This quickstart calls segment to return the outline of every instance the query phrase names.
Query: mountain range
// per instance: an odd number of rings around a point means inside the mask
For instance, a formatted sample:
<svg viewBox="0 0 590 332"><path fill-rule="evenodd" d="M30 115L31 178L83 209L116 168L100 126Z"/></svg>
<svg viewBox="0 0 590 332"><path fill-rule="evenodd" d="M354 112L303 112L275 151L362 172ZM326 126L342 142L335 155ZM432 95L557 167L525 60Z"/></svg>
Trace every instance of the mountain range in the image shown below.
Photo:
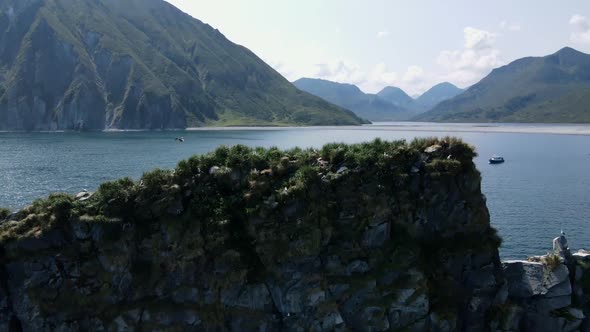
<svg viewBox="0 0 590 332"><path fill-rule="evenodd" d="M373 121L382 121L400 119L406 119L414 115L405 108L391 103L390 101L383 99L377 95L364 93L356 85L340 83L319 79L302 78L292 83L298 88L344 108L351 110L360 117Z"/></svg>
<svg viewBox="0 0 590 332"><path fill-rule="evenodd" d="M458 96L442 102L429 111L417 116L413 120L426 121L463 122L516 122L565 123L590 122L590 55L567 47L553 54L542 57L528 57L517 60L505 66L493 70L490 74Z"/></svg>
<svg viewBox="0 0 590 332"><path fill-rule="evenodd" d="M301 78L293 83L296 87L344 108L351 110L361 117L374 121L385 121L408 120L417 115L430 109L440 102L460 94L463 90L447 82L436 85L415 99L411 97L401 89L397 87L386 87L376 94L369 94L362 91L357 86L350 84L333 82L321 79Z"/></svg>
<svg viewBox="0 0 590 332"><path fill-rule="evenodd" d="M3 0L0 4L0 130L123 129L169 129L196 126L279 125L355 125L366 123L365 119L376 121L399 120L461 122L590 122L590 55L566 47L550 56L523 58L494 70L479 82L464 91L449 83L438 84L417 98L412 98L399 88L387 87L376 94L367 94L354 85L304 78L292 84L245 47L232 43L221 32L186 14L163 0Z"/></svg>
<svg viewBox="0 0 590 332"><path fill-rule="evenodd" d="M163 0L3 0L0 4L0 130L109 129L160 129L210 125L218 126L241 125L354 125L364 122L351 112L299 90L245 47L232 43L221 32L182 12Z"/></svg>

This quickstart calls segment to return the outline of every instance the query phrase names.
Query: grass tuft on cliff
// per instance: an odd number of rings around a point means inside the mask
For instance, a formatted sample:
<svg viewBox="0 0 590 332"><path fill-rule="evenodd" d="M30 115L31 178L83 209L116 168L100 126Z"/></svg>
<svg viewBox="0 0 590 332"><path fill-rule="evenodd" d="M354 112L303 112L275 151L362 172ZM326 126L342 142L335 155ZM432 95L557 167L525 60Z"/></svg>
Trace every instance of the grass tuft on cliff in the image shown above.
<svg viewBox="0 0 590 332"><path fill-rule="evenodd" d="M48 198L35 201L32 205L18 212L17 219L28 222L9 222L0 227L0 241L5 242L19 238L23 233L22 227L31 227L31 223L38 223L39 230L45 231L63 222L85 220L111 220L138 223L154 222L167 216L175 217L188 211L219 223L233 213L235 206L245 208L242 212L249 216L265 209L257 199L270 196L279 201L285 201L299 194L303 199L310 191L337 181L344 175L351 172L360 174L373 173L386 185L400 189L410 184L412 177L426 176L428 181L436 181L442 176L456 177L464 173L477 173L472 160L476 155L474 148L453 137L446 137L441 139L433 138L416 139L409 143L403 140L390 142L379 139L367 143L355 144L331 143L319 149L301 149L281 150L277 148L252 148L240 145L230 147L222 146L212 152L180 161L174 170L157 169L144 174L139 181L126 178L102 184L92 198L82 202L67 194L52 194ZM0 219L5 219L10 211L0 209Z"/></svg>
<svg viewBox="0 0 590 332"><path fill-rule="evenodd" d="M0 221L1 221L7 218L10 215L11 211L5 208L0 208Z"/></svg>
<svg viewBox="0 0 590 332"><path fill-rule="evenodd" d="M250 216L270 213L268 200L276 201L270 205L281 204L294 199L311 199L344 180L349 173L361 177L377 177L378 187L391 188L391 194L401 195L399 205L406 200L408 205L415 203L410 188L418 180L435 183L469 174L479 175L471 160L476 154L472 147L455 138L447 137L441 139L431 138L389 142L378 139L371 142L351 145L340 143L327 144L320 149L301 149L281 150L277 148L252 148L240 145L231 147L223 146L207 154L194 156L179 162L175 170L157 169L144 174L139 181L126 178L102 184L92 198L82 202L67 194L52 194L48 198L35 201L32 205L18 212L17 219L29 221L25 225L19 222L12 222L2 226L2 241L18 239L23 227L30 227L31 222L38 222L38 231L45 231L65 222L88 221L110 221L142 224L153 223L159 220L187 216L208 220L212 224L222 225L239 214L241 219L246 219Z"/></svg>

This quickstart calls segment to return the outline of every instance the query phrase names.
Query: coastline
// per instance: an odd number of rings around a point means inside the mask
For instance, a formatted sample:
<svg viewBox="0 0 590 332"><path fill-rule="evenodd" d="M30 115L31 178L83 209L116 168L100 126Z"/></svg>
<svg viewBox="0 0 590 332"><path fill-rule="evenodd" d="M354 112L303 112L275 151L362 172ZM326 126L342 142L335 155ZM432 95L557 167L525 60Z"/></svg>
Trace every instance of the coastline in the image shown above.
<svg viewBox="0 0 590 332"><path fill-rule="evenodd" d="M387 131L422 132L467 133L497 133L530 134L575 135L590 136L590 124L555 124L533 123L445 123L423 122L375 122L372 124L354 126L242 126L220 127L190 127L183 129L175 128L153 130L145 129L107 129L100 131L87 131L91 133L148 132L152 131L157 132L207 131L272 131L295 130L364 130ZM59 130L51 131L32 131L38 133L71 133L80 131ZM26 131L4 131L0 130L0 134L11 133L31 133Z"/></svg>
<svg viewBox="0 0 590 332"><path fill-rule="evenodd" d="M412 122L376 122L372 124L357 126L331 126L299 127L203 127L187 128L186 131L206 131L259 130L266 130L270 131L277 130L315 130L319 129L332 130L371 130L392 131L439 132L456 133L460 132L487 133L505 133L528 134L582 135L585 136L590 136L590 124L541 124L503 123L434 123Z"/></svg>

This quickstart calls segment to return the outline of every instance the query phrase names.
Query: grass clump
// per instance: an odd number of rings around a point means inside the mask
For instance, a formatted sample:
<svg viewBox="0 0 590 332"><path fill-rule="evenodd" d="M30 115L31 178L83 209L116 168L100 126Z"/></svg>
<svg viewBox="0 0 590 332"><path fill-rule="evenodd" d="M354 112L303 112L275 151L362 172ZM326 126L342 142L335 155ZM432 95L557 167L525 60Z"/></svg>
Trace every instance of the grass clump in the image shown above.
<svg viewBox="0 0 590 332"><path fill-rule="evenodd" d="M110 217L115 217L128 215L135 199L139 187L129 178L124 178L115 181L103 183L99 188L93 199L96 205L96 209L95 213L104 215Z"/></svg>
<svg viewBox="0 0 590 332"><path fill-rule="evenodd" d="M543 257L542 256L541 261L545 266L552 271L554 271L562 264L562 260L561 257L555 254L549 254Z"/></svg>
<svg viewBox="0 0 590 332"><path fill-rule="evenodd" d="M53 216L55 220L62 221L66 221L75 213L74 209L76 205L74 197L68 194L62 193L52 194L47 198L45 199L40 199L35 201L30 208L31 211L37 214L47 214Z"/></svg>
<svg viewBox="0 0 590 332"><path fill-rule="evenodd" d="M11 213L9 209L4 208L0 208L0 221L5 220Z"/></svg>

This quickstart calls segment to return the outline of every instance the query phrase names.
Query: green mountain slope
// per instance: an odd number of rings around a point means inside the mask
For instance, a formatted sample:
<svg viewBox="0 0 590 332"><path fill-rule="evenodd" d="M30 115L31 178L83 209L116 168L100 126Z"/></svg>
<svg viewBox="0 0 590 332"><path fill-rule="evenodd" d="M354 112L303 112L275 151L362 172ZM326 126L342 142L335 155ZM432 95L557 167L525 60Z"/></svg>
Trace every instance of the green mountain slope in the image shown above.
<svg viewBox="0 0 590 332"><path fill-rule="evenodd" d="M351 125L363 122L352 113L299 90L247 49L229 41L220 32L180 11L163 0L5 0L0 3L0 130L102 129L106 128L139 129L182 128L189 126L218 125Z"/></svg>
<svg viewBox="0 0 590 332"><path fill-rule="evenodd" d="M401 107L407 109L415 109L417 105L415 104L415 100L411 97L403 90L397 87L393 87L389 86L390 87L386 87L376 94L381 98L388 101L396 106Z"/></svg>
<svg viewBox="0 0 590 332"><path fill-rule="evenodd" d="M456 96L465 90L459 88L452 84L447 82L443 82L434 86L430 89L425 92L414 101L423 108L428 110L435 106L442 101L450 99Z"/></svg>
<svg viewBox="0 0 590 332"><path fill-rule="evenodd" d="M351 110L360 117L373 121L384 121L405 120L415 115L415 113L409 111L403 107L395 105L377 95L364 93L356 85L339 83L320 79L302 78L292 83L298 88L344 108Z"/></svg>
<svg viewBox="0 0 590 332"><path fill-rule="evenodd" d="M489 75L460 95L439 104L430 111L415 118L420 121L471 122L543 122L547 123L582 122L590 122L590 55L568 48L564 48L556 53L545 57L532 57L520 59L500 68L494 70Z"/></svg>

